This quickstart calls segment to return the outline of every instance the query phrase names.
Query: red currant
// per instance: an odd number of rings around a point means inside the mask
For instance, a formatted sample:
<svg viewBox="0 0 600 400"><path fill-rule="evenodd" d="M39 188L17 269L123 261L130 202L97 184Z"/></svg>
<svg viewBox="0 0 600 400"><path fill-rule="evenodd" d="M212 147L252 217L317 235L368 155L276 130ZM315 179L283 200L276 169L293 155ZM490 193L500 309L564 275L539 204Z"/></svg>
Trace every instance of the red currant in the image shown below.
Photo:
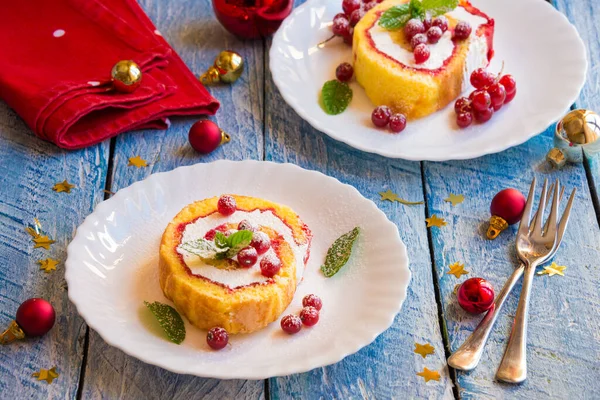
<svg viewBox="0 0 600 400"><path fill-rule="evenodd" d="M391 131L395 133L399 133L403 131L405 129L406 125L406 118L403 114L399 113L392 115L389 120L389 127Z"/></svg>
<svg viewBox="0 0 600 400"><path fill-rule="evenodd" d="M473 120L473 116L472 116L471 112L465 111L463 112L458 112L456 115L456 121L458 126L462 128L466 128L466 127L470 126Z"/></svg>
<svg viewBox="0 0 600 400"><path fill-rule="evenodd" d="M413 52L415 59L416 64L421 64L425 62L429 59L430 55L430 51L429 47L425 44L419 44L414 48Z"/></svg>
<svg viewBox="0 0 600 400"><path fill-rule="evenodd" d="M347 35L344 35L343 38L344 42L349 45L352 46L353 42L353 33L354 29L351 27L350 27Z"/></svg>
<svg viewBox="0 0 600 400"><path fill-rule="evenodd" d="M470 84L477 89L481 89L485 87L489 86L493 84L495 80L495 76L487 71L483 68L478 68L471 73L470 80Z"/></svg>
<svg viewBox="0 0 600 400"><path fill-rule="evenodd" d="M499 83L503 85L507 94L511 94L515 92L516 92L516 82L512 76L510 75L505 75L500 78Z"/></svg>
<svg viewBox="0 0 600 400"><path fill-rule="evenodd" d="M223 328L219 327L216 327L209 330L207 334L207 343L211 348L215 350L219 350L225 347L228 343L228 335L227 331Z"/></svg>
<svg viewBox="0 0 600 400"><path fill-rule="evenodd" d="M455 27L454 29L454 33L453 38L460 40L464 40L468 38L470 35L472 30L471 26L468 22L464 21L459 21Z"/></svg>
<svg viewBox="0 0 600 400"><path fill-rule="evenodd" d="M301 330L302 326L302 320L297 316L292 314L288 314L282 318L280 323L282 330L289 334L293 334L297 333Z"/></svg>
<svg viewBox="0 0 600 400"><path fill-rule="evenodd" d="M230 229L225 232L224 233L225 236L228 237L237 232L239 231L236 229Z"/></svg>
<svg viewBox="0 0 600 400"><path fill-rule="evenodd" d="M378 3L376 1L372 1L370 2L365 4L364 7L365 12L369 11L370 10L375 7Z"/></svg>
<svg viewBox="0 0 600 400"><path fill-rule="evenodd" d="M385 106L380 106L375 108L371 115L371 119L374 125L378 127L384 127L388 124L391 114L389 107Z"/></svg>
<svg viewBox="0 0 600 400"><path fill-rule="evenodd" d="M344 62L339 65L336 69L336 76L339 81L346 82L350 80L352 78L353 74L353 69L352 65L346 62Z"/></svg>
<svg viewBox="0 0 600 400"><path fill-rule="evenodd" d="M492 105L496 110L496 107L500 108L504 103L506 96L506 91L503 85L499 83L495 83L487 88L487 92L488 92L491 98Z"/></svg>
<svg viewBox="0 0 600 400"><path fill-rule="evenodd" d="M513 92L509 94L507 93L506 97L504 101L504 104L506 104L512 101L516 95L516 91Z"/></svg>
<svg viewBox="0 0 600 400"><path fill-rule="evenodd" d="M429 43L434 44L438 42L442 36L443 34L442 30L438 26L434 26L430 28L429 28L426 33Z"/></svg>
<svg viewBox="0 0 600 400"><path fill-rule="evenodd" d="M427 15L423 18L422 22L424 26L425 31L429 30L432 26L432 20L430 15Z"/></svg>
<svg viewBox="0 0 600 400"><path fill-rule="evenodd" d="M488 310L493 306L495 293L492 285L483 278L470 278L462 283L457 292L457 299L460 306L468 312L478 314Z"/></svg>
<svg viewBox="0 0 600 400"><path fill-rule="evenodd" d="M320 298L317 296L313 294L308 294L310 295L307 295L303 298L302 303L303 307L307 307L309 306L313 307L318 310L321 310L322 306L322 302Z"/></svg>
<svg viewBox="0 0 600 400"><path fill-rule="evenodd" d="M260 263L260 267L262 275L268 277L272 277L278 273L281 267L281 260L272 254L267 254L261 259Z"/></svg>
<svg viewBox="0 0 600 400"><path fill-rule="evenodd" d="M236 208L236 203L235 199L231 196L227 195L222 195L219 199L217 205L218 212L223 215L226 216L232 215L235 212Z"/></svg>
<svg viewBox="0 0 600 400"><path fill-rule="evenodd" d="M332 21L334 22L338 19L343 19L348 20L348 16L347 18L346 14L342 13L339 13L335 15Z"/></svg>
<svg viewBox="0 0 600 400"><path fill-rule="evenodd" d="M443 31L441 32L446 32L448 29L448 21L446 17L442 15L436 18L432 21L432 26L436 26L440 28Z"/></svg>
<svg viewBox="0 0 600 400"><path fill-rule="evenodd" d="M256 232L257 231L257 227L252 223L248 220L244 219L245 220L240 221L237 228L239 230L247 230L252 232Z"/></svg>
<svg viewBox="0 0 600 400"><path fill-rule="evenodd" d="M420 19L414 18L412 19L411 19L406 23L404 27L404 31L405 35L408 40L412 39L412 37L419 33L423 33L425 32L425 28L423 24Z"/></svg>
<svg viewBox="0 0 600 400"><path fill-rule="evenodd" d="M241 266L245 268L249 268L253 266L257 261L258 257L258 253L254 247L249 246L243 249L238 252L237 257L238 262Z"/></svg>
<svg viewBox="0 0 600 400"><path fill-rule="evenodd" d="M255 232L251 241L250 246L254 247L259 255L266 253L271 246L271 242L269 237L266 233L262 232Z"/></svg>
<svg viewBox="0 0 600 400"><path fill-rule="evenodd" d="M362 18L365 14L365 11L361 8L355 10L351 13L349 21L351 26L354 27Z"/></svg>
<svg viewBox="0 0 600 400"><path fill-rule="evenodd" d="M419 34L414 35L411 40L410 43L413 50L414 50L415 47L420 44L425 44L428 42L428 38L426 34L422 33L417 33Z"/></svg>
<svg viewBox="0 0 600 400"><path fill-rule="evenodd" d="M472 106L474 110L479 111L484 111L491 107L492 103L490 94L484 90L476 90L473 94L471 101Z"/></svg>
<svg viewBox="0 0 600 400"><path fill-rule="evenodd" d="M350 24L348 20L346 19L339 18L333 21L332 30L333 34L335 35L344 37L348 35L350 31Z"/></svg>
<svg viewBox="0 0 600 400"><path fill-rule="evenodd" d="M304 307L300 313L300 318L303 324L307 326L314 326L319 320L319 312L316 308L311 306L306 306L308 307Z"/></svg>
<svg viewBox="0 0 600 400"><path fill-rule="evenodd" d="M489 121L492 117L494 113L494 109L490 107L490 108L487 109L482 111L478 111L478 110L474 111L475 120L481 123Z"/></svg>
<svg viewBox="0 0 600 400"><path fill-rule="evenodd" d="M343 0L342 3L342 8L345 14L349 15L354 11L360 8L361 6L361 1L359 0Z"/></svg>
<svg viewBox="0 0 600 400"><path fill-rule="evenodd" d="M470 111L471 109L471 103L469 99L465 97L460 97L462 98L457 99L455 103L454 109L457 114L461 112Z"/></svg>

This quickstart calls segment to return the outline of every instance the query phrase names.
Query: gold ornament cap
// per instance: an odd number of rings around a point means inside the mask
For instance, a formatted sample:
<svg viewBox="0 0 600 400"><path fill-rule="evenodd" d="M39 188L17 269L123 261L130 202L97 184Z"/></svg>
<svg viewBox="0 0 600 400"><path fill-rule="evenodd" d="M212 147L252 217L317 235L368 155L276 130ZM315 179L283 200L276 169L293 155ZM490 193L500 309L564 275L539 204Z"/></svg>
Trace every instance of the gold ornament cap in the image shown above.
<svg viewBox="0 0 600 400"><path fill-rule="evenodd" d="M558 148L553 148L547 153L546 157L547 161L554 167L559 169L566 165L566 160L567 162L566 156L563 151Z"/></svg>
<svg viewBox="0 0 600 400"><path fill-rule="evenodd" d="M114 88L118 91L124 93L132 93L140 86L142 78L142 72L139 66L133 60L123 60L116 63L113 67L111 72L111 76Z"/></svg>
<svg viewBox="0 0 600 400"><path fill-rule="evenodd" d="M25 338L25 333L14 320L13 320L9 326L4 332L0 334L0 344L3 345L8 344L16 340L20 340Z"/></svg>
<svg viewBox="0 0 600 400"><path fill-rule="evenodd" d="M221 138L220 145L230 142L231 138L230 135L223 130L221 128L220 132L221 134Z"/></svg>
<svg viewBox="0 0 600 400"><path fill-rule="evenodd" d="M489 226L486 233L487 238L491 240L497 238L499 234L503 231L509 227L507 221L500 217L495 215L490 218L489 222Z"/></svg>
<svg viewBox="0 0 600 400"><path fill-rule="evenodd" d="M244 69L244 62L241 55L233 51L225 50L220 53L215 60L213 65L206 72L200 76L200 81L206 85L214 84L218 82L229 83L235 82L241 75Z"/></svg>

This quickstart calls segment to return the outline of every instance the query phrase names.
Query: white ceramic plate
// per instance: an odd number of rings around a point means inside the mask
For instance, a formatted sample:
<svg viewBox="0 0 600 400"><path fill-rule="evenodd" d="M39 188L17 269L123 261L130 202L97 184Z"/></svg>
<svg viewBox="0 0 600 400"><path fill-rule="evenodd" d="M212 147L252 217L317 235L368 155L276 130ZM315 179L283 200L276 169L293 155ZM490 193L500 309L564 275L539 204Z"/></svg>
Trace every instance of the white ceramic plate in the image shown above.
<svg viewBox="0 0 600 400"><path fill-rule="evenodd" d="M341 0L309 0L290 14L275 35L270 52L270 67L274 81L286 101L298 114L315 128L338 140L358 149L394 158L437 161L473 158L500 151L519 144L540 133L561 117L576 99L585 81L587 65L585 47L574 26L547 2L542 0L473 0L472 4L496 20L494 47L496 51L489 70L498 72L504 60L506 73L513 75L517 81L518 93L515 99L497 113L488 123L473 126L463 130L457 127L452 103L444 109L420 120L410 122L404 132L399 135L393 135L374 127L369 120L373 108L364 91L355 81L351 85L355 96L346 112L336 116L326 115L317 102L323 82L335 78L335 69L342 61L351 62L351 49L337 38L320 50L316 45L331 35L330 27L333 16L341 11Z"/></svg>
<svg viewBox="0 0 600 400"><path fill-rule="evenodd" d="M69 246L66 267L69 297L88 324L101 335L106 342L143 361L179 373L226 379L234 378L259 379L302 372L336 362L366 346L391 325L405 298L410 276L406 251L396 227L373 202L362 197L356 189L333 178L289 164L252 161L220 161L179 168L169 172L155 174L120 191L110 199L100 204L78 229L75 237ZM312 230L314 235L310 259L293 301L284 314L300 312L303 295L314 293L322 298L324 304L318 324L293 336L282 333L278 320L262 330L251 334L231 336L229 346L220 351L213 351L206 345L206 333L186 323L187 337L181 345L172 344L151 328L143 300L172 304L164 296L158 284L158 253L160 238L169 221L188 203L224 193L232 193L260 197L292 207ZM324 278L319 269L329 246L335 238L359 225L362 230L349 263L333 278Z"/></svg>

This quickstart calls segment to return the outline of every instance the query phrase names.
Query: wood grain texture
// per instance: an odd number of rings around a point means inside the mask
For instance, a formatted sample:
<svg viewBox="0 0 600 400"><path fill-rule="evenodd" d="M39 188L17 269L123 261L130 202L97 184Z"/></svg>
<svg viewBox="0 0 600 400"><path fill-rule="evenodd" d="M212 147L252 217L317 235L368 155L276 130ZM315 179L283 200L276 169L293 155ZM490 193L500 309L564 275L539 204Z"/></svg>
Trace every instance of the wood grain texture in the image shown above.
<svg viewBox="0 0 600 400"><path fill-rule="evenodd" d="M584 170L581 165L569 166L560 171L552 170L545 161L545 154L552 144L552 127L543 134L520 146L498 154L461 162L425 163L427 197L431 212L445 218L449 225L432 231L436 270L442 298L443 314L447 324L452 352L459 347L479 322L480 317L468 315L457 304L453 292L455 285L471 277L485 277L499 291L515 265L514 241L516 226L503 233L494 242L484 239L491 199L500 189L514 186L526 195L532 178L536 176L538 180L559 178L569 191L576 187L578 191L569 225L554 261L568 267L564 277L536 276L533 285L529 322L528 353L528 380L519 386L494 382L495 373L503 354L511 328L521 286L520 282L508 299L488 342L479 366L469 373L458 372L459 395L464 399L541 399L545 398L566 399L596 399L600 393L599 371L600 345L599 283L600 235ZM463 262L470 274L459 279L447 274L449 264L457 261ZM454 208L443 200L450 192L464 194L467 200Z"/></svg>
<svg viewBox="0 0 600 400"><path fill-rule="evenodd" d="M108 159L108 146L103 144L79 151L67 152L36 138L22 120L5 104L0 102L0 253L2 260L0 271L0 326L3 330L14 317L19 304L28 298L43 297L54 305L57 317L54 328L44 337L27 340L0 347L0 398L6 399L75 398L83 355L83 340L86 326L67 297L67 289L64 277L64 264L66 249L78 225L102 198ZM39 219L46 234L56 241L49 250L34 249L31 238L24 229L33 223L35 216ZM51 386L30 376L41 368L48 369L55 365L60 376ZM57 270L47 274L40 270L37 261L49 257L60 260ZM53 192L52 185L65 179L77 186L69 194Z"/></svg>
<svg viewBox="0 0 600 400"><path fill-rule="evenodd" d="M214 120L224 130L231 133L232 141L207 156L198 155L189 145L187 137L190 126L198 119L188 118L173 120L172 125L167 131L140 131L119 136L116 140L111 181L111 190L116 191L146 177L155 172L168 171L180 166L223 159L262 159L263 139L263 45L261 41L243 42L228 34L215 19L209 0L198 1L186 0L166 2L147 0L140 3L165 38L196 75L207 70L220 50L230 49L241 53L246 62L245 72L235 84L214 86L208 90L221 102L221 107ZM106 344L97 333L90 331L89 350L82 395L83 399L140 399L239 398L259 399L264 397L264 381L247 381L239 380L223 381L176 374L144 363ZM129 158L137 155L148 161L148 167L138 169L127 165Z"/></svg>

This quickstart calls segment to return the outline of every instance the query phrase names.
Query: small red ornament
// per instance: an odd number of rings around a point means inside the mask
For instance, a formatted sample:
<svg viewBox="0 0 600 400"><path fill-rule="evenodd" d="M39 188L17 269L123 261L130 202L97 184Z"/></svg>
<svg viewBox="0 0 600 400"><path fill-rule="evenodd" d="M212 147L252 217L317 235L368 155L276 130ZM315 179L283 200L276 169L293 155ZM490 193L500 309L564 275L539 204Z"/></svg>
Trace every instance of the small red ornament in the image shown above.
<svg viewBox="0 0 600 400"><path fill-rule="evenodd" d="M222 130L213 122L209 120L200 120L193 124L190 129L188 138L191 145L194 149L200 153L205 154L211 153L213 151L220 145L230 141L230 136Z"/></svg>
<svg viewBox="0 0 600 400"><path fill-rule="evenodd" d="M293 0L212 0L212 4L217 18L222 25L231 33L243 39L253 39L267 36L273 33L278 29L282 22L290 13L293 7Z"/></svg>
<svg viewBox="0 0 600 400"><path fill-rule="evenodd" d="M457 292L457 297L459 305L465 310L470 313L477 314L483 313L493 307L495 294L492 285L487 281L484 278L470 278L461 284Z"/></svg>
<svg viewBox="0 0 600 400"><path fill-rule="evenodd" d="M490 221L490 225L487 231L487 235L488 239L494 239L504 230L510 225L514 224L520 220L524 210L526 202L526 199L520 191L512 188L508 188L497 193L494 197L491 203L490 210L491 216Z"/></svg>
<svg viewBox="0 0 600 400"><path fill-rule="evenodd" d="M7 344L15 340L30 337L41 336L47 333L53 326L55 322L55 312L53 306L45 300L40 298L32 298L22 303L17 310L15 321L12 322L7 330L0 335L0 344Z"/></svg>

